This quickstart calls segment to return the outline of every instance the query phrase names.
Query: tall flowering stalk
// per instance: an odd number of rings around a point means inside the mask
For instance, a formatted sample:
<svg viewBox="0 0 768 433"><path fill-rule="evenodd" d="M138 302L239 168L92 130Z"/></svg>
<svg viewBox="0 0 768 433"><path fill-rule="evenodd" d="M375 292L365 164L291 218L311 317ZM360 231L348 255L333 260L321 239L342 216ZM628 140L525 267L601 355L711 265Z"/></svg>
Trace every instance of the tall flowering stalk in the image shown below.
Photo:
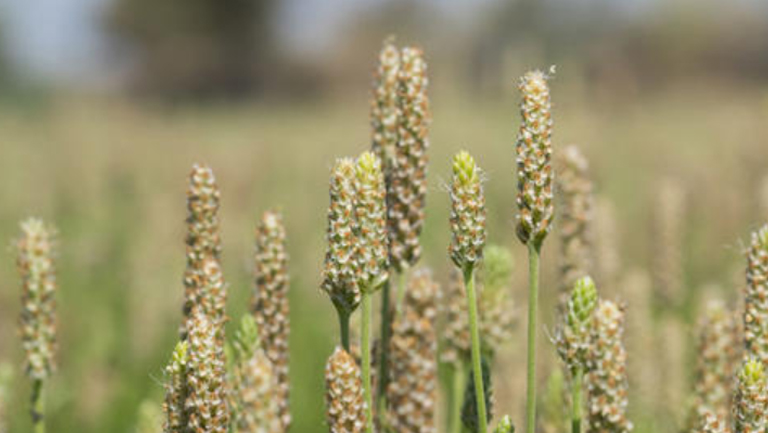
<svg viewBox="0 0 768 433"><path fill-rule="evenodd" d="M395 431L402 433L436 433L434 416L437 403L437 337L436 320L439 289L428 270L419 269L410 277L400 313L393 323L393 332L389 347L390 355L390 379L387 389L387 401L390 405L388 424Z"/></svg>
<svg viewBox="0 0 768 433"><path fill-rule="evenodd" d="M628 433L632 431L633 426L626 416L628 403L627 394L628 386L626 372L627 355L622 341L624 332L624 309L611 301L601 300L593 314L593 319L591 343L592 347L589 355L587 366L589 372L587 376L588 392L588 399L587 403L588 413L587 433Z"/></svg>
<svg viewBox="0 0 768 433"><path fill-rule="evenodd" d="M361 339L363 386L367 407L368 433L373 433L373 397L371 381L371 357L370 332L372 296L388 278L389 259L388 258L385 207L385 186L380 160L372 152L365 152L358 158L355 168L355 215L357 220L358 240L356 259L358 263L358 284L362 297L362 320Z"/></svg>
<svg viewBox="0 0 768 433"><path fill-rule="evenodd" d="M336 161L332 171L330 183L330 203L328 212L327 247L324 266L322 288L330 297L338 313L340 325L341 343L345 350L349 352L349 317L361 302L361 293L358 283L357 242L357 223L355 215L355 162L349 158L343 158Z"/></svg>
<svg viewBox="0 0 768 433"><path fill-rule="evenodd" d="M256 231L255 252L254 260L255 284L251 302L251 311L257 325L264 353L271 363L279 385L278 400L283 427L286 431L292 422L289 407L289 340L290 324L288 294L290 282L288 270L288 256L285 243L285 229L283 225L281 212L275 211L268 211L263 214Z"/></svg>
<svg viewBox="0 0 768 433"><path fill-rule="evenodd" d="M747 356L760 360L764 365L768 365L768 225L766 225L752 235L751 242L747 255L747 268L746 275L747 283L745 299L744 330Z"/></svg>
<svg viewBox="0 0 768 433"><path fill-rule="evenodd" d="M325 372L326 394L326 416L329 427L331 433L361 433L365 431L367 423L366 418L367 407L363 394L361 375L360 369L352 356L341 347L337 347L327 362Z"/></svg>
<svg viewBox="0 0 768 433"><path fill-rule="evenodd" d="M486 404L481 359L481 345L479 329L477 294L475 288L475 268L482 260L486 237L486 211L480 171L472 157L466 152L461 152L453 157L453 178L451 188L451 199L452 205L450 219L452 239L449 249L450 257L458 269L462 272L467 293L473 374L477 401L478 424L480 433L487 433Z"/></svg>
<svg viewBox="0 0 768 433"><path fill-rule="evenodd" d="M709 416L714 416L721 419L726 419L729 412L732 389L733 378L736 373L739 356L738 328L735 315L720 301L710 301L707 306L697 326L697 357L695 375L693 404L689 415L688 426L692 430L706 422Z"/></svg>
<svg viewBox="0 0 768 433"><path fill-rule="evenodd" d="M385 42L379 56L379 62L375 77L371 112L372 140L372 149L381 161L386 187L386 215L390 262L394 272L399 274L397 290L401 299L408 269L416 265L421 255L420 235L424 220L424 211L427 187L426 180L428 158L426 152L429 145L428 129L431 119L427 90L428 82L423 52L417 48L407 47L400 50L394 45L394 39L390 37ZM390 284L389 280L382 288L381 317L381 343L384 348L388 345L391 323L394 312L390 305ZM379 362L379 385L378 394L380 406L385 395L388 378L387 369L389 364L386 350L381 350Z"/></svg>
<svg viewBox="0 0 768 433"><path fill-rule="evenodd" d="M235 353L235 361L232 370L232 397L233 425L238 433L280 433L286 431L282 414L282 391L272 363L261 347L258 326L251 316L245 315L242 320L240 328L237 332L234 345Z"/></svg>
<svg viewBox="0 0 768 433"><path fill-rule="evenodd" d="M594 210L593 185L588 173L589 165L587 160L577 146L569 146L563 150L557 179L558 191L561 195L562 203L560 226L561 237L560 290L560 306L561 310L565 308L570 292L578 280L590 274L592 265L593 251L592 226L594 222Z"/></svg>
<svg viewBox="0 0 768 433"><path fill-rule="evenodd" d="M764 364L758 359L753 358L745 362L738 375L737 387L734 399L734 424L736 433L756 433L765 432L768 427L768 380L766 376Z"/></svg>
<svg viewBox="0 0 768 433"><path fill-rule="evenodd" d="M591 336L594 323L593 313L597 306L598 300L597 291L593 282L590 277L584 277L576 282L567 303L565 311L566 315L556 334L556 342L558 353L571 374L572 406L572 433L581 433L582 407L582 391L583 377L586 372L591 348Z"/></svg>
<svg viewBox="0 0 768 433"><path fill-rule="evenodd" d="M539 276L539 257L542 244L550 230L554 214L553 196L552 145L551 141L552 127L550 94L547 82L550 76L540 71L532 71L522 77L518 86L522 96L520 111L522 119L516 143L516 158L518 189L516 201L518 208L516 233L519 239L528 247L529 257L529 282L527 388L527 433L536 433L536 340Z"/></svg>
<svg viewBox="0 0 768 433"><path fill-rule="evenodd" d="M201 285L204 262L209 259L219 261L221 253L220 224L218 215L220 204L220 192L213 171L205 165L195 164L189 176L189 184L187 194L187 219L186 252L187 262L184 276L185 294L185 299L183 307L184 318L180 330L181 339L185 339L187 332L185 327L195 307L203 302L208 302L211 308L221 308L220 301L210 299L210 294L204 293Z"/></svg>
<svg viewBox="0 0 768 433"><path fill-rule="evenodd" d="M32 382L32 404L31 415L35 433L45 433L45 384L56 367L54 357L56 350L56 307L55 294L57 288L54 261L54 248L53 229L45 225L41 219L30 218L21 223L22 234L17 243L17 265L22 285L22 308L20 320L20 331L25 357L24 371Z"/></svg>

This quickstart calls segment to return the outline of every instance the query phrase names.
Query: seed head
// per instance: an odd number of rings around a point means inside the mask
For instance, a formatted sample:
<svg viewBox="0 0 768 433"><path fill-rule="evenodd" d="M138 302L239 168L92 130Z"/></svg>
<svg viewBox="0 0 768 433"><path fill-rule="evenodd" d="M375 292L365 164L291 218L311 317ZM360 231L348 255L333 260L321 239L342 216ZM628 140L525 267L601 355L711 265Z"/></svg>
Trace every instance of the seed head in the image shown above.
<svg viewBox="0 0 768 433"><path fill-rule="evenodd" d="M363 396L362 382L360 369L352 357L339 346L329 359L326 368L326 396L327 420L331 433L362 433L365 429L366 417L365 412L367 407Z"/></svg>
<svg viewBox="0 0 768 433"><path fill-rule="evenodd" d="M20 331L25 357L24 371L33 380L45 380L55 370L56 366L54 358L57 346L56 341L56 307L55 294L57 289L54 261L54 230L46 226L41 219L31 218L21 222L22 235L17 242L17 264L22 286L22 308L20 320Z"/></svg>
<svg viewBox="0 0 768 433"><path fill-rule="evenodd" d="M450 255L455 265L463 271L472 268L482 260L486 237L486 221L485 200L481 180L480 171L470 153L462 151L453 157L453 179L451 189L451 197L452 205L450 223L452 234L452 241L449 249Z"/></svg>
<svg viewBox="0 0 768 433"><path fill-rule="evenodd" d="M450 276L441 304L441 333L442 343L440 347L440 362L450 365L456 369L462 369L465 361L469 360L470 340L466 296L462 275L456 268L451 270ZM480 317L485 316L480 313Z"/></svg>
<svg viewBox="0 0 768 433"><path fill-rule="evenodd" d="M495 429L494 428L494 433L514 433L515 429L509 416L505 415L498 423Z"/></svg>
<svg viewBox="0 0 768 433"><path fill-rule="evenodd" d="M400 53L394 43L394 38L390 37L385 40L379 56L378 67L374 79L373 98L371 102L371 124L373 133L372 142L372 150L379 158L386 169L389 165L394 155L398 140L399 118L398 114L399 106L398 91L399 85Z"/></svg>
<svg viewBox="0 0 768 433"><path fill-rule="evenodd" d="M185 300L183 308L184 318L180 330L181 339L185 339L188 331L184 327L193 310L209 294L204 294L200 285L205 277L203 276L205 263L210 260L219 261L221 253L220 224L218 214L220 202L220 194L213 171L208 167L204 165L195 164L190 174L187 195L187 223L186 250L187 262L184 276L185 294Z"/></svg>
<svg viewBox="0 0 768 433"><path fill-rule="evenodd" d="M187 381L188 365L189 360L188 355L188 341L180 341L176 346L173 352L170 362L165 368L165 400L163 406L164 416L163 433L182 433L186 431L188 424L188 418L186 408L186 404L190 391Z"/></svg>
<svg viewBox="0 0 768 433"><path fill-rule="evenodd" d="M426 73L427 66L420 48L406 47L401 50L399 67L397 71L397 126L396 131L397 139L393 154L384 160L387 185L387 207L388 231L390 242L390 255L392 266L399 272L416 264L421 256L421 248L419 238L424 222L424 211L427 188L426 180L428 159L426 152L429 146L428 128L431 122L431 115L427 93L428 81Z"/></svg>
<svg viewBox="0 0 768 433"><path fill-rule="evenodd" d="M517 201L518 210L517 221L517 235L524 244L540 245L549 232L554 215L553 196L553 173L551 165L552 151L551 135L552 131L551 104L547 81L550 76L540 71L532 71L522 77L518 86L523 96L520 107L522 119L516 143L518 188Z"/></svg>
<svg viewBox="0 0 768 433"><path fill-rule="evenodd" d="M707 416L726 419L729 412L733 381L740 352L735 349L739 346L737 324L735 315L720 301L710 301L697 327L697 358L695 374L693 406L689 418L689 427L693 429L707 421Z"/></svg>
<svg viewBox="0 0 768 433"><path fill-rule="evenodd" d="M390 378L387 388L387 402L391 404L388 416L389 424L394 431L405 433L433 433L437 431L435 425L435 412L437 405L437 332L436 325L438 286L433 280L429 271L419 268L410 278L401 309L393 324L389 355L389 370Z"/></svg>
<svg viewBox="0 0 768 433"><path fill-rule="evenodd" d="M562 152L561 168L558 174L558 191L562 199L562 205L560 229L561 233L561 254L560 275L561 309L567 303L568 293L579 279L590 274L592 266L592 250L593 246L592 231L592 226L594 222L593 207L593 187L588 173L589 165L587 160L576 146L569 146Z"/></svg>
<svg viewBox="0 0 768 433"><path fill-rule="evenodd" d="M751 244L747 256L747 269L746 274L747 284L745 296L745 303L744 326L747 356L761 360L764 365L768 365L768 225L764 225L759 231L752 234Z"/></svg>
<svg viewBox="0 0 768 433"><path fill-rule="evenodd" d="M627 382L626 369L627 355L622 341L624 330L624 309L611 301L601 300L593 314L592 337L592 348L589 355L587 365L588 374L586 379L588 395L587 402L588 413L587 418L587 433L629 433L633 428L632 424L627 417Z"/></svg>
<svg viewBox="0 0 768 433"><path fill-rule="evenodd" d="M731 430L727 427L726 418L722 416L717 416L712 413L706 413L703 417L704 420L700 428L695 429L690 431L698 433L730 433Z"/></svg>
<svg viewBox="0 0 768 433"><path fill-rule="evenodd" d="M512 338L516 323L515 304L510 294L513 265L513 259L509 249L495 245L489 245L486 249L480 280L479 303L481 341L483 352L491 359L496 350L507 344ZM464 307L467 303L462 299Z"/></svg>
<svg viewBox="0 0 768 433"><path fill-rule="evenodd" d="M359 264L359 276L358 284L361 290L372 291L380 287L388 277L388 244L386 223L385 188L383 174L381 168L381 161L371 152L365 152L358 158L355 169L355 183L356 197L355 208L358 230L358 237L357 260Z"/></svg>
<svg viewBox="0 0 768 433"><path fill-rule="evenodd" d="M246 315L242 319L241 327L236 334L235 348L236 358L232 376L232 403L233 415L238 432L245 433L255 432L268 433L280 433L286 431L281 413L281 390L271 362L262 349L259 339L257 325L253 318Z"/></svg>
<svg viewBox="0 0 768 433"><path fill-rule="evenodd" d="M355 165L354 160L347 158L337 160L332 172L330 184L330 204L328 214L327 247L324 267L322 288L330 297L337 309L348 314L355 310L359 304L361 297L358 281L357 244L357 224L355 216Z"/></svg>
<svg viewBox="0 0 768 433"><path fill-rule="evenodd" d="M187 340L188 344L186 370L186 382L188 393L184 406L187 420L187 428L195 432L226 433L229 425L229 414L227 402L227 392L225 364L218 341L218 328L208 315L204 314L202 309L196 308L193 312L187 325L189 332Z"/></svg>
<svg viewBox="0 0 768 433"><path fill-rule="evenodd" d="M277 211L268 211L263 214L256 231L255 254L255 284L251 304L251 311L259 330L260 339L266 356L272 364L279 388L278 400L283 424L287 431L291 421L289 406L289 340L290 326L288 294L290 282L288 270L288 257L285 241L286 236L281 213Z"/></svg>
<svg viewBox="0 0 768 433"><path fill-rule="evenodd" d="M586 367L590 350L592 327L594 323L593 315L598 303L598 296L594 283L590 277L586 276L576 282L567 303L566 316L563 323L559 326L556 337L557 350L562 360L571 371Z"/></svg>
<svg viewBox="0 0 768 433"><path fill-rule="evenodd" d="M764 364L758 359L752 358L745 362L738 376L738 382L734 400L734 424L736 433L758 433L765 432L768 427L768 386Z"/></svg>

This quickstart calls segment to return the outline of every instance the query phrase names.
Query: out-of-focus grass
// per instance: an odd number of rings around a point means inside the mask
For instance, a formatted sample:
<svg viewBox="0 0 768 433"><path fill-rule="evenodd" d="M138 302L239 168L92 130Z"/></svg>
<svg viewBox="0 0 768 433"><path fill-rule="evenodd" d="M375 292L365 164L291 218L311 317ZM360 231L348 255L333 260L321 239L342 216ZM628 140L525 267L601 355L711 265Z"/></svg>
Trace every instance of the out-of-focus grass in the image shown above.
<svg viewBox="0 0 768 433"><path fill-rule="evenodd" d="M18 220L32 213L54 222L60 229L60 369L51 385L50 422L58 432L131 431L141 399L162 397L162 368L172 349L181 313L186 176L193 161L212 165L221 188L225 275L230 284L229 312L234 319L244 312L249 297L252 232L259 211L275 206L283 207L288 232L292 277L292 402L296 432L322 432L323 428L323 366L337 339L333 308L317 287L323 254L328 171L335 157L359 153L369 146L368 101L362 98L315 105L187 108L167 109L110 101L59 100L44 108L17 110L8 106L0 108L0 238L7 246L16 235ZM554 81L556 146L578 142L591 158L599 192L617 204L621 230L622 261L627 268L647 265L652 251L648 234L649 203L656 179L663 174L679 177L691 188L692 202L686 247L686 282L691 289L711 281L719 282L734 299L739 288L735 274L742 264L740 241L760 220L756 204L757 179L768 171L768 93L704 87L655 94L608 105L581 91L559 91ZM433 126L424 263L439 269L447 268L448 198L443 185L449 177L449 156L463 147L471 151L488 175L489 240L521 250L513 235L514 200L513 143L518 119L515 94L489 103L433 93ZM12 249L6 249L0 267L0 357L21 364L15 331L19 292ZM511 389L523 368L508 364L495 375L500 410L519 415L524 389ZM13 432L28 431L26 408L28 384L17 374L11 411ZM544 314L550 325L556 247L554 238L544 246ZM522 335L509 351L509 359L522 361ZM525 301L521 285L514 290L520 306ZM525 279L522 255L515 278ZM604 289L620 295L621 287Z"/></svg>

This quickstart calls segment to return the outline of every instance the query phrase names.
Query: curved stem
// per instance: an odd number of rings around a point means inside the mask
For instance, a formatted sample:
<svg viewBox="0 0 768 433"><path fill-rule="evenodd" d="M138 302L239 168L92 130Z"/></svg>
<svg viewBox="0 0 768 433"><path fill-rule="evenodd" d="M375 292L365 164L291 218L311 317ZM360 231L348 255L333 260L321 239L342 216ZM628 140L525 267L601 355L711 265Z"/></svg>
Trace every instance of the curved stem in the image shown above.
<svg viewBox="0 0 768 433"><path fill-rule="evenodd" d="M581 400L582 394L583 370L580 366L573 372L572 383L572 399L571 403L572 417L572 433L581 433L581 412L582 404Z"/></svg>
<svg viewBox="0 0 768 433"><path fill-rule="evenodd" d="M349 329L350 315L347 313L339 309L337 309L338 316L339 320L341 344L344 350L348 353L350 353L349 333Z"/></svg>
<svg viewBox="0 0 768 433"><path fill-rule="evenodd" d="M371 365L370 332L371 308L371 294L368 290L364 290L362 294L362 324L361 337L362 373L364 397L367 404L366 411L366 432L373 433L373 405L371 385Z"/></svg>
<svg viewBox="0 0 768 433"><path fill-rule="evenodd" d="M44 417L45 413L45 405L44 380L38 379L33 381L32 400L32 405L31 414L34 432L35 433L45 433L45 421Z"/></svg>
<svg viewBox="0 0 768 433"><path fill-rule="evenodd" d="M466 370L463 362L459 362L459 366L453 370L453 380L451 394L451 410L449 416L449 433L461 433L461 428L462 424L461 417L463 398L464 389L466 385Z"/></svg>
<svg viewBox="0 0 768 433"><path fill-rule="evenodd" d="M535 433L536 429L536 346L537 324L538 291L539 281L539 246L530 241L528 245L529 257L529 290L528 323L527 392L527 433Z"/></svg>
<svg viewBox="0 0 768 433"><path fill-rule="evenodd" d="M469 315L471 338L471 354L477 405L478 423L479 429L478 433L487 433L487 416L484 387L482 371L480 339L478 322L477 299L475 287L474 271L474 267L468 267L464 272L464 279L468 300Z"/></svg>

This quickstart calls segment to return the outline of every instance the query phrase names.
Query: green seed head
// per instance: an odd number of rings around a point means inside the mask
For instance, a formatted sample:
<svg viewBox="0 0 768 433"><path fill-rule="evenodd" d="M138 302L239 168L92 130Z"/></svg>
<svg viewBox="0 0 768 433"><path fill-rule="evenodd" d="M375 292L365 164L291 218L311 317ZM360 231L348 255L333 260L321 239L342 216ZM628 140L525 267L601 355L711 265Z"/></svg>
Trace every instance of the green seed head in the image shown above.
<svg viewBox="0 0 768 433"><path fill-rule="evenodd" d="M485 202L480 175L480 171L475 162L469 153L462 151L453 158L453 179L451 191L452 206L450 220L450 224L452 232L452 242L449 249L451 257L456 266L463 270L471 269L482 260L486 237L486 219Z"/></svg>
<svg viewBox="0 0 768 433"><path fill-rule="evenodd" d="M511 280L513 268L513 258L511 252L506 248L496 245L490 245L485 249L484 256L483 289L485 293L506 289Z"/></svg>
<svg viewBox="0 0 768 433"><path fill-rule="evenodd" d="M495 429L494 428L494 433L515 433L515 428L509 416L505 415L498 423Z"/></svg>
<svg viewBox="0 0 768 433"><path fill-rule="evenodd" d="M48 227L41 219L31 218L21 223L22 234L17 243L17 265L22 285L22 309L20 321L20 331L25 357L25 372L32 380L43 380L50 376L56 367L54 357L56 350L56 307L55 294L57 288L54 261L54 240L53 229Z"/></svg>
<svg viewBox="0 0 768 433"><path fill-rule="evenodd" d="M567 315L564 323L558 328L556 339L558 352L561 358L571 370L586 367L587 360L590 350L590 335L593 324L593 315L598 303L597 291L591 278L587 276L577 281L572 291L567 304Z"/></svg>
<svg viewBox="0 0 768 433"><path fill-rule="evenodd" d="M749 250L747 254L747 268L746 273L747 285L745 295L744 333L746 343L747 355L761 360L764 364L768 364L768 225L764 225L759 231L753 233Z"/></svg>
<svg viewBox="0 0 768 433"><path fill-rule="evenodd" d="M356 180L355 184L356 194L355 208L358 228L358 245L356 257L359 272L358 286L364 291L374 291L387 279L389 263L388 256L388 248L384 177L381 168L381 161L371 152L365 152L358 158L355 169Z"/></svg>
<svg viewBox="0 0 768 433"><path fill-rule="evenodd" d="M330 203L328 213L327 247L324 267L322 288L330 297L336 308L347 315L352 313L359 304L361 296L358 284L357 239L357 226L355 214L355 162L347 157L337 160L331 175L330 188Z"/></svg>
<svg viewBox="0 0 768 433"><path fill-rule="evenodd" d="M187 427L188 423L188 415L185 408L187 398L190 392L187 381L188 355L188 345L187 341L179 341L172 354L170 362L165 368L165 398L163 406L164 418L163 429L164 433L176 433L184 431Z"/></svg>
<svg viewBox="0 0 768 433"><path fill-rule="evenodd" d="M735 432L740 433L765 432L768 427L768 385L766 381L765 366L759 359L752 358L746 361L738 375L738 387L736 391L734 402L735 411L734 416Z"/></svg>
<svg viewBox="0 0 768 433"><path fill-rule="evenodd" d="M517 224L517 235L524 244L540 245L549 232L554 215L553 196L553 180L554 176L551 165L552 151L551 135L552 127L550 94L547 82L550 76L540 71L532 71L522 77L518 86L522 94L522 101L520 107L522 121L516 142L518 187L517 202L518 207Z"/></svg>

